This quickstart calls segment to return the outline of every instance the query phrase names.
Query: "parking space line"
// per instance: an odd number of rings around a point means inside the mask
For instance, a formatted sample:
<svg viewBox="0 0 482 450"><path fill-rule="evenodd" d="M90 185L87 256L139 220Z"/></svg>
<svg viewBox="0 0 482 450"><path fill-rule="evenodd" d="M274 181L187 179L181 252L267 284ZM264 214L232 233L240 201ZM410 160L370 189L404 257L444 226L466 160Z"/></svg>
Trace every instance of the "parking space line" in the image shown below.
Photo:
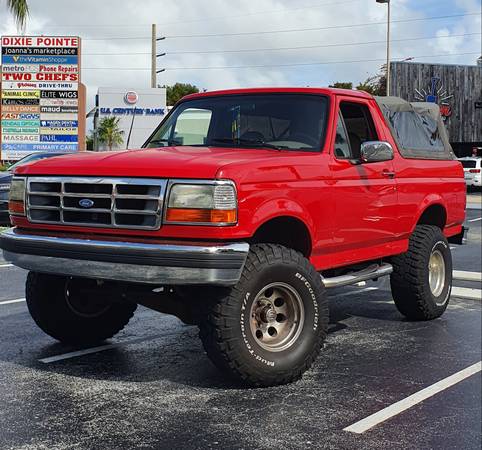
<svg viewBox="0 0 482 450"><path fill-rule="evenodd" d="M482 370L482 360L477 363L472 365L417 392L355 423L345 428L344 431L360 434L389 419L397 415L419 403L479 372Z"/></svg>
<svg viewBox="0 0 482 450"><path fill-rule="evenodd" d="M478 272L462 271L453 270L453 278L457 280L471 281L482 282L482 273Z"/></svg>
<svg viewBox="0 0 482 450"><path fill-rule="evenodd" d="M480 289L467 288L454 286L453 288L452 286L452 296L454 296L469 299L478 300L482 300L482 290Z"/></svg>
<svg viewBox="0 0 482 450"><path fill-rule="evenodd" d="M5 264L0 264L0 269L2 268L13 267L13 264L7 263Z"/></svg>
<svg viewBox="0 0 482 450"><path fill-rule="evenodd" d="M166 337L172 335L179 334L179 331L158 335L154 335L142 338L135 339L109 344L104 345L66 353L50 357L39 359L38 361L42 363L47 364L55 362L78 357L90 354L98 353L104 351L125 346L126 345L142 342L157 339L162 337Z"/></svg>
<svg viewBox="0 0 482 450"><path fill-rule="evenodd" d="M0 306L3 305L18 303L27 301L26 300L25 298L20 298L18 299L8 300L4 301L0 301Z"/></svg>
<svg viewBox="0 0 482 450"><path fill-rule="evenodd" d="M474 222L482 220L482 217L478 218L468 220L468 222Z"/></svg>

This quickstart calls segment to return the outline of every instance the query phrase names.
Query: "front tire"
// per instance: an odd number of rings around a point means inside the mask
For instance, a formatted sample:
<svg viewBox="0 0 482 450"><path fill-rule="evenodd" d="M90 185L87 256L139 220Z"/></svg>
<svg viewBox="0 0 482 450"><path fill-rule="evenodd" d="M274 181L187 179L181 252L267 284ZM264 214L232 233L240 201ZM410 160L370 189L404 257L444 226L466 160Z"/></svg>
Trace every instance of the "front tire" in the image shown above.
<svg viewBox="0 0 482 450"><path fill-rule="evenodd" d="M85 345L98 343L113 336L121 330L129 321L137 307L136 304L124 301L114 302L107 301L100 296L92 295L92 290L87 294L83 294L71 284L72 279L67 277L30 272L27 277L26 290L26 300L29 311L36 324L47 334L59 341L64 343ZM95 280L81 280L84 286L95 285Z"/></svg>
<svg viewBox="0 0 482 450"><path fill-rule="evenodd" d="M252 386L269 386L288 383L298 379L311 365L319 353L326 337L328 324L328 306L324 288L320 276L306 258L299 253L280 245L268 244L258 244L251 247L241 278L237 285L227 292L221 293L211 308L206 320L202 321L200 336L207 354L217 367L229 373L238 379Z"/></svg>
<svg viewBox="0 0 482 450"><path fill-rule="evenodd" d="M391 289L393 298L399 311L410 320L431 320L441 316L445 311L449 302L452 284L452 260L450 248L446 239L439 227L428 225L418 225L410 238L408 252L393 258L392 262L394 270L391 276Z"/></svg>

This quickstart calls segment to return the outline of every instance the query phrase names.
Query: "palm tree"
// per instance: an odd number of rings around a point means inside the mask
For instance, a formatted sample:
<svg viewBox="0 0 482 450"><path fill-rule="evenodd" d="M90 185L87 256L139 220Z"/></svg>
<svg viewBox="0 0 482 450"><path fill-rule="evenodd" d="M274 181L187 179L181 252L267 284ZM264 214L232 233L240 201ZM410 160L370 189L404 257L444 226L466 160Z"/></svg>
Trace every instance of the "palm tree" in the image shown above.
<svg viewBox="0 0 482 450"><path fill-rule="evenodd" d="M27 0L7 0L7 6L11 13L12 13L17 24L18 29L24 29L26 24L27 17L29 16L29 9Z"/></svg>
<svg viewBox="0 0 482 450"><path fill-rule="evenodd" d="M124 131L119 128L120 118L112 116L103 118L99 123L97 133L99 141L107 146L110 151L112 150L114 146L118 146L122 144L124 139L123 140Z"/></svg>

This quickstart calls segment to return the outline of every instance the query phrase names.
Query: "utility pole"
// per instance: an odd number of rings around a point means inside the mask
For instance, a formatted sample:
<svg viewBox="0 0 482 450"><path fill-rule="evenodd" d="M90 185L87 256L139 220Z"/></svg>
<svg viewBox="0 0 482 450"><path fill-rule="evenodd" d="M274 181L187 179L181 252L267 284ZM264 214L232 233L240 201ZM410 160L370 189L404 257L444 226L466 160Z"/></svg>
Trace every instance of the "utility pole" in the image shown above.
<svg viewBox="0 0 482 450"><path fill-rule="evenodd" d="M152 24L152 29L151 52L151 88L156 88L157 86L157 54L156 56L157 50L157 35L156 24Z"/></svg>
<svg viewBox="0 0 482 450"><path fill-rule="evenodd" d="M376 2L381 4L386 3L388 11L387 12L387 33L386 54L387 54L386 61L386 95L389 96L390 94L390 0L376 0Z"/></svg>

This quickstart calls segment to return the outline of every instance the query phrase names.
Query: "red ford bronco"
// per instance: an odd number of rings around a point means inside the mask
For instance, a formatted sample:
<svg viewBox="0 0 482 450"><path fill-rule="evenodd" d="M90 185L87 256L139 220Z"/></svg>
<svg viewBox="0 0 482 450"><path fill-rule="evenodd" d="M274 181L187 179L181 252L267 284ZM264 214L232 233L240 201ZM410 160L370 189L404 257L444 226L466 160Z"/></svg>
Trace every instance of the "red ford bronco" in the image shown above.
<svg viewBox="0 0 482 450"><path fill-rule="evenodd" d="M329 316L326 289L390 275L393 298L399 311L410 320L429 320L440 316L446 310L451 291L452 267L449 241L461 244L464 236L465 188L463 168L453 155L436 104L408 103L395 97L375 98L363 92L336 89L290 88L219 91L192 95L180 100L140 150L104 153L82 153L48 159L16 169L8 203L14 228L2 233L0 244L6 260L29 271L25 295L31 316L42 330L64 343L89 344L110 338L125 326L139 304L177 316L186 323L198 325L205 350L215 364L250 385L265 386L296 381L317 357L326 337Z"/></svg>

